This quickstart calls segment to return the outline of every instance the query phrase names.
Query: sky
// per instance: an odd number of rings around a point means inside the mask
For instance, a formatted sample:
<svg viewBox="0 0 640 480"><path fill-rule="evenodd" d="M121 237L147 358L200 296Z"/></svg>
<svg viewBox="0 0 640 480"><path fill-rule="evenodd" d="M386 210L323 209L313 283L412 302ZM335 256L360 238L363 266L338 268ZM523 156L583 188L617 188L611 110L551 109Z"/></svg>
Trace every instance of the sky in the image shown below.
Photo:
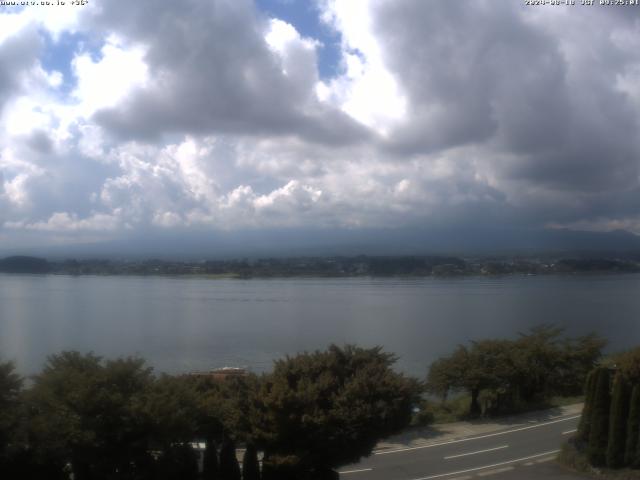
<svg viewBox="0 0 640 480"><path fill-rule="evenodd" d="M466 234L488 229L627 231L640 235L640 6L529 5L515 0L157 0L91 0L85 4L48 5L0 6L0 250L118 244L141 239L141 250L159 238L173 238L166 248L180 250L180 238L197 239L202 245L217 238L260 238L262 232L290 232L298 240L383 231L439 231L464 227Z"/></svg>

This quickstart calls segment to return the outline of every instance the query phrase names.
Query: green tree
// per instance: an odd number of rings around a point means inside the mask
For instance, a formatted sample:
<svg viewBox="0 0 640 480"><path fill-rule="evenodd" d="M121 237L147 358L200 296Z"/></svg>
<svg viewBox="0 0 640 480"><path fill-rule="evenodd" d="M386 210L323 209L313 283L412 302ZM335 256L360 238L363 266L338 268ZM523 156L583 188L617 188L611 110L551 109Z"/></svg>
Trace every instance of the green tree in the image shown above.
<svg viewBox="0 0 640 480"><path fill-rule="evenodd" d="M242 480L260 480L260 471L258 459L257 454L257 450L254 444L248 443L243 457Z"/></svg>
<svg viewBox="0 0 640 480"><path fill-rule="evenodd" d="M584 386L588 375L598 365L602 358L602 351L606 344L606 340L594 333L572 339L564 339L561 344L561 360L559 364L559 370L557 378L557 382L553 387L553 394L568 395L578 395L584 393Z"/></svg>
<svg viewBox="0 0 640 480"><path fill-rule="evenodd" d="M145 413L149 423L149 433L153 447L161 450L166 449L175 444L186 444L197 438L199 429L199 418L200 412L198 395L193 382L186 376L176 376L162 375L149 388L140 406Z"/></svg>
<svg viewBox="0 0 640 480"><path fill-rule="evenodd" d="M164 450L159 459L155 477L158 480L198 480L198 471L197 456L192 447L188 444L177 444L168 447Z"/></svg>
<svg viewBox="0 0 640 480"><path fill-rule="evenodd" d="M640 384L640 347L637 347L614 357L613 362L618 371L622 372L631 384Z"/></svg>
<svg viewBox="0 0 640 480"><path fill-rule="evenodd" d="M23 382L22 378L15 372L15 366L11 361L4 363L0 363L0 461L7 453L8 448L11 443L15 441L15 434L20 423L19 400L21 394Z"/></svg>
<svg viewBox="0 0 640 480"><path fill-rule="evenodd" d="M121 478L141 474L138 470L148 466L147 442L148 422L140 407L147 389L152 379L151 372L140 359L129 358L106 362L92 354L83 355L77 352L65 352L49 357L42 373L36 376L28 397L30 442L41 456L58 459L61 463L71 462L74 477L79 480L96 476L111 476L118 473Z"/></svg>
<svg viewBox="0 0 640 480"><path fill-rule="evenodd" d="M254 435L268 453L267 464L273 465L285 462L295 468L318 472L356 461L369 454L380 439L399 431L409 424L411 417L411 408L419 399L421 388L418 383L394 372L391 367L396 360L394 356L383 352L380 347L365 349L352 346L341 348L334 345L324 352L306 353L276 361L273 373L264 378L260 392L259 421Z"/></svg>
<svg viewBox="0 0 640 480"><path fill-rule="evenodd" d="M575 339L561 337L563 329L549 325L543 325L533 328L516 340L485 340L472 342L469 347L460 346L449 356L439 359L431 365L427 379L427 387L430 392L439 396L444 400L451 391L467 391L471 397L469 413L472 417L484 413L512 412L520 403L529 404L544 401L554 395L574 395L582 391L587 375L599 361L604 340L593 334ZM480 404L481 396L484 400L484 409Z"/></svg>
<svg viewBox="0 0 640 480"><path fill-rule="evenodd" d="M588 374L585 390L585 398L584 405L578 428L578 432L577 437L583 441L587 441L589 437L589 432L591 424L591 414L594 400L596 384L596 378L597 370L593 370Z"/></svg>
<svg viewBox="0 0 640 480"><path fill-rule="evenodd" d="M0 363L0 477L6 476L9 479L9 473L19 466L24 440L20 434L23 430L24 424L24 420L20 403L20 397L22 392L23 380L15 371L15 365L11 362Z"/></svg>
<svg viewBox="0 0 640 480"><path fill-rule="evenodd" d="M461 382L460 380L463 376L468 362L468 353L466 347L459 346L452 355L438 359L431 364L427 377L426 387L429 392L441 398L442 402L446 401L447 397L451 392L461 388Z"/></svg>
<svg viewBox="0 0 640 480"><path fill-rule="evenodd" d="M626 430L629 412L630 394L631 393L627 382L625 378L622 374L616 374L614 381L609 426L607 453L607 465L611 468L619 468L624 465L625 455Z"/></svg>
<svg viewBox="0 0 640 480"><path fill-rule="evenodd" d="M544 400L555 393L557 387L561 382L561 370L566 365L561 338L564 329L551 325L542 325L533 328L525 334L521 334L520 338L516 343L517 362L519 375L515 387L518 391L518 396L526 403ZM584 382L585 378L580 381Z"/></svg>
<svg viewBox="0 0 640 480"><path fill-rule="evenodd" d="M611 388L610 381L611 374L608 368L599 368L596 379L596 386L591 415L591 423L587 453L588 458L591 464L595 466L604 466L606 463L606 456L608 440L609 420L609 416L611 400L610 389Z"/></svg>
<svg viewBox="0 0 640 480"><path fill-rule="evenodd" d="M220 454L220 480L241 480L241 474L239 465L236 454L236 450L234 442L230 439L226 439L223 443Z"/></svg>
<svg viewBox="0 0 640 480"><path fill-rule="evenodd" d="M480 395L483 390L491 392L495 404L487 407L498 410L513 402L513 391L512 386L517 374L516 366L514 362L513 342L506 340L484 340L472 342L471 347L459 346L451 356L440 359L433 363L427 378L427 390L445 399L449 392L463 390L468 392L471 397L469 411L470 416L477 416L481 414Z"/></svg>
<svg viewBox="0 0 640 480"><path fill-rule="evenodd" d="M203 480L216 480L220 478L219 473L219 467L218 456L215 441L211 439L207 440L203 458L203 469L202 476Z"/></svg>
<svg viewBox="0 0 640 480"><path fill-rule="evenodd" d="M629 417L627 423L627 430L624 463L629 466L637 467L639 458L638 459L637 453L640 446L639 444L640 428L640 385L635 385L633 388L630 403Z"/></svg>

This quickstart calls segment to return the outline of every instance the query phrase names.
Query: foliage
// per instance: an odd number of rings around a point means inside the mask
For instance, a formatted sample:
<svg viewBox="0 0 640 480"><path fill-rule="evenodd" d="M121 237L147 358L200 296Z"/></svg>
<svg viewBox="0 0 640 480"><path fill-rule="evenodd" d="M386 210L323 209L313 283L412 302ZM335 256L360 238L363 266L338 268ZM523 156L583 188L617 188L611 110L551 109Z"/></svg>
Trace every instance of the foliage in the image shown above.
<svg viewBox="0 0 640 480"><path fill-rule="evenodd" d="M613 359L614 367L618 369L627 379L632 384L640 384L640 347L628 351L615 356Z"/></svg>
<svg viewBox="0 0 640 480"><path fill-rule="evenodd" d="M324 352L307 353L277 361L273 373L265 377L260 393L260 422L256 431L258 440L270 454L268 463L288 457L287 465L298 463L297 468L322 470L357 461L362 457L369 454L380 439L397 432L410 423L412 406L418 402L421 389L418 383L390 369L396 358L378 348L366 349L350 346L342 348L332 346Z"/></svg>
<svg viewBox="0 0 640 480"><path fill-rule="evenodd" d="M610 390L610 380L611 374L608 368L600 368L597 373L596 380L596 387L593 402L590 421L591 425L587 450L587 456L592 465L597 466L604 466L606 463L606 455L608 439L609 421L609 415L611 399Z"/></svg>
<svg viewBox="0 0 640 480"><path fill-rule="evenodd" d="M260 469L257 455L257 451L255 445L251 443L247 444L243 458L242 477L243 480L260 480Z"/></svg>
<svg viewBox="0 0 640 480"><path fill-rule="evenodd" d="M220 478L219 473L219 467L218 456L216 446L212 440L207 440L203 458L203 467L202 476L203 480L216 480Z"/></svg>
<svg viewBox="0 0 640 480"><path fill-rule="evenodd" d="M236 450L235 445L232 440L228 439L223 442L223 444L220 453L220 466L219 470L220 474L219 476L221 480L241 480L241 474L240 469L236 455Z"/></svg>
<svg viewBox="0 0 640 480"><path fill-rule="evenodd" d="M16 374L14 364L10 362L0 363L0 461L3 456L18 428L19 419L19 398L21 393L23 382L22 378Z"/></svg>
<svg viewBox="0 0 640 480"><path fill-rule="evenodd" d="M588 374L585 389L585 398L584 405L578 428L577 437L583 441L587 441L589 437L591 413L592 413L592 407L595 394L597 370L593 370Z"/></svg>
<svg viewBox="0 0 640 480"><path fill-rule="evenodd" d="M617 374L614 380L613 394L610 412L608 441L607 450L607 465L611 468L619 468L624 465L625 453L625 444L626 440L630 398L630 391L626 378L621 374Z"/></svg>
<svg viewBox="0 0 640 480"><path fill-rule="evenodd" d="M638 453L640 446L639 438L640 434L640 384L638 384L633 387L630 404L629 414L627 424L627 434L624 461L626 465L637 467L640 459Z"/></svg>
<svg viewBox="0 0 640 480"><path fill-rule="evenodd" d="M421 400L414 408L414 409L410 423L410 427L425 427L431 425L435 419L434 412L432 408L430 403L425 400Z"/></svg>
<svg viewBox="0 0 640 480"><path fill-rule="evenodd" d="M163 449L174 443L187 443L193 440L199 427L199 411L198 395L193 383L188 377L180 376L176 377L167 375L163 375L148 387L141 406L148 420L150 437L154 447Z"/></svg>
<svg viewBox="0 0 640 480"><path fill-rule="evenodd" d="M70 459L75 476L80 479L93 475L111 475L117 472L124 478L129 474L133 475L136 465L146 465L148 424L145 417L140 414L144 393L152 378L150 370L141 359L129 358L106 362L92 354L82 355L76 352L66 352L49 358L43 372L34 378L34 384L29 394L30 422L30 439L34 446L45 456Z"/></svg>
<svg viewBox="0 0 640 480"><path fill-rule="evenodd" d="M427 389L444 400L450 392L465 391L470 394L469 413L472 417L483 414L514 412L522 404L541 404L555 395L576 395L581 393L586 377L598 362L605 342L594 334L572 339L562 338L562 329L546 325L532 329L515 340L485 340L472 342L469 347L459 346L450 356L441 358L432 364L427 379Z"/></svg>
<svg viewBox="0 0 640 480"><path fill-rule="evenodd" d="M191 446L187 444L178 444L166 448L163 452L158 461L155 478L158 480L198 480L198 474L197 456Z"/></svg>

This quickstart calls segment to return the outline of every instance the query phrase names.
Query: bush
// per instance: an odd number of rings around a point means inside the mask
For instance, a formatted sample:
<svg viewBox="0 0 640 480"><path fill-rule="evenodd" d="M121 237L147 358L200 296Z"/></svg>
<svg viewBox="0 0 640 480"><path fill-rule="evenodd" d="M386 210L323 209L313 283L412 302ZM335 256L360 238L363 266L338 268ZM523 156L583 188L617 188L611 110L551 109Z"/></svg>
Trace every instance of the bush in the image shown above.
<svg viewBox="0 0 640 480"><path fill-rule="evenodd" d="M633 389L631 397L629 415L627 425L627 435L625 453L625 464L629 466L636 467L640 466L640 459L638 454L640 447L640 385L636 385Z"/></svg>
<svg viewBox="0 0 640 480"><path fill-rule="evenodd" d="M426 427L430 425L434 422L435 418L434 412L431 406L428 402L423 400L414 409L410 424L411 427Z"/></svg>
<svg viewBox="0 0 640 480"><path fill-rule="evenodd" d="M607 453L607 465L611 468L619 468L624 465L625 455L625 446L627 434L627 427L630 397L630 390L625 378L621 373L615 376L609 426Z"/></svg>
<svg viewBox="0 0 640 480"><path fill-rule="evenodd" d="M592 465L597 466L602 466L606 464L606 456L608 440L609 426L609 416L611 400L610 391L610 371L606 368L600 368L597 373L596 381L596 387L590 421L591 425L588 444L587 453L588 458Z"/></svg>
<svg viewBox="0 0 640 480"><path fill-rule="evenodd" d="M410 424L413 405L419 402L422 388L418 382L392 370L395 356L382 352L381 348L364 349L353 346L340 347L332 346L326 351L302 354L276 362L273 373L265 377L259 397L260 423L256 432L256 440L273 455L283 458L296 457L304 469L317 472L358 461L362 457L370 454L379 440L402 430Z"/></svg>
<svg viewBox="0 0 640 480"><path fill-rule="evenodd" d="M247 446L244 454L243 461L242 476L243 480L260 480L260 471L258 459L257 455L257 451L254 445L250 443Z"/></svg>

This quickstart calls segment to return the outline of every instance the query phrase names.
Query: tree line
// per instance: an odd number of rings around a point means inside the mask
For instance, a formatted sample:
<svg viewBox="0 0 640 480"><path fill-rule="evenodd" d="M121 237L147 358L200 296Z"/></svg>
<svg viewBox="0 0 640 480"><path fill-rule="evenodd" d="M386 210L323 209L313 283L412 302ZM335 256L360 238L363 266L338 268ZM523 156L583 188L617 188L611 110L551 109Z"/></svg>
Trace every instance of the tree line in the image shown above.
<svg viewBox="0 0 640 480"><path fill-rule="evenodd" d="M222 381L203 375L156 375L142 358L104 359L91 353L65 352L49 357L40 373L28 379L20 378L12 363L0 363L0 478L45 478L55 480L173 480L336 479L335 468L356 462L370 454L378 441L408 427L418 416L429 421L428 408L415 415L416 406L426 406L425 393L442 397L465 391L469 397L469 415L509 413L519 406L536 406L553 395L573 395L581 392L586 376L599 362L604 341L593 334L572 339L563 337L561 329L541 325L513 340L482 340L463 346L432 364L425 383L392 370L396 357L378 347L366 349L350 345L277 359L271 373L229 377ZM244 449L240 463L235 454Z"/></svg>
<svg viewBox="0 0 640 480"><path fill-rule="evenodd" d="M391 370L396 358L378 348L366 349L353 346L332 346L327 350L287 357L276 362L272 373L215 380L207 377L188 375L156 375L141 358L104 359L93 354L65 352L49 357L42 371L27 382L17 374L12 363L0 363L0 478L43 478L55 480L161 479L197 480L311 479L338 478L335 467L356 461L370 453L380 439L403 429L410 423L412 406L419 401L422 388L419 382ZM205 444L204 453L199 460L193 443ZM236 457L236 448L244 446L242 469Z"/></svg>
<svg viewBox="0 0 640 480"><path fill-rule="evenodd" d="M551 325L542 325L522 334L515 340L488 340L474 341L468 345L460 345L454 352L434 362L429 369L427 384L428 391L444 400L452 393L464 392L470 396L468 415L472 417L508 413L528 408L534 405L543 405L555 396L566 396L581 395L587 374L599 363L606 340L594 334L573 338L564 338L562 329Z"/></svg>

